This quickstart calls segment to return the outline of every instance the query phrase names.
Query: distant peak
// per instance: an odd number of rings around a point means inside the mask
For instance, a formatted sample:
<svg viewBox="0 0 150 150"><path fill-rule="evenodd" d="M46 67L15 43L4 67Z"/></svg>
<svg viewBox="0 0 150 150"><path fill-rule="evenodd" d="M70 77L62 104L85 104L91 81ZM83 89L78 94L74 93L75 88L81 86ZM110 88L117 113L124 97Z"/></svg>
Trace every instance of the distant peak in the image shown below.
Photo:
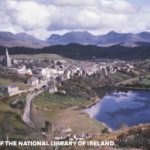
<svg viewBox="0 0 150 150"><path fill-rule="evenodd" d="M27 35L27 33L22 33L24 32L20 33L15 34L17 35Z"/></svg>
<svg viewBox="0 0 150 150"><path fill-rule="evenodd" d="M149 31L142 31L144 32L139 32L142 33L150 33Z"/></svg>
<svg viewBox="0 0 150 150"><path fill-rule="evenodd" d="M67 34L85 34L92 35L90 32L86 31L74 31L66 33Z"/></svg>
<svg viewBox="0 0 150 150"><path fill-rule="evenodd" d="M14 35L14 34L10 32L0 31L1 34L7 34Z"/></svg>
<svg viewBox="0 0 150 150"><path fill-rule="evenodd" d="M57 40L55 39L60 38L60 35L59 34L51 34L51 36L46 40L50 39Z"/></svg>
<svg viewBox="0 0 150 150"><path fill-rule="evenodd" d="M60 36L59 34L51 34L51 37Z"/></svg>
<svg viewBox="0 0 150 150"><path fill-rule="evenodd" d="M120 34L114 31L111 31L107 33L109 35Z"/></svg>
<svg viewBox="0 0 150 150"><path fill-rule="evenodd" d="M139 33L139 35L150 34L150 32L148 32L144 31L144 32Z"/></svg>

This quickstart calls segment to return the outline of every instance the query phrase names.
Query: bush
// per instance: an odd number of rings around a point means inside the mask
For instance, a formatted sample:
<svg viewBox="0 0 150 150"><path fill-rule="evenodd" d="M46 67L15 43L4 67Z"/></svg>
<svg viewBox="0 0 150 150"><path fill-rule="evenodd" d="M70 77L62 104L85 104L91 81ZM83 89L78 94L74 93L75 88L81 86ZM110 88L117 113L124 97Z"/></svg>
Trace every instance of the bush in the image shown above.
<svg viewBox="0 0 150 150"><path fill-rule="evenodd" d="M101 132L102 134L109 133L109 132L108 128L104 128Z"/></svg>

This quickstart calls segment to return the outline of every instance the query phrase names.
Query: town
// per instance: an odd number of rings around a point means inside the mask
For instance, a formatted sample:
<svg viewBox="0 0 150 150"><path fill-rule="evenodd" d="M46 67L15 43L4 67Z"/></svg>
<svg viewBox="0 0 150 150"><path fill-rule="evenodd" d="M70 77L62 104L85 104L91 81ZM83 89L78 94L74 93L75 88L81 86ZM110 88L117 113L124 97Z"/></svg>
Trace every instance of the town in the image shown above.
<svg viewBox="0 0 150 150"><path fill-rule="evenodd" d="M1 85L0 88L2 93L1 94L12 96L21 93L36 90L34 89L39 89L45 86L48 86L49 90L50 93L54 93L58 91L57 90L56 83L60 83L71 78L75 76L90 76L97 73L104 74L107 76L109 74L113 74L117 72L118 71L129 72L134 70L134 65L129 63L127 63L124 61L107 61L109 62L103 61L98 61L94 62L82 61L80 63L75 61L68 62L64 60L55 60L57 61L51 60L38 60L30 59L30 60L25 58L21 59L12 59L9 55L7 48L6 51L6 55L0 58L1 70L2 68L4 72L4 68L8 70L5 71L21 76L25 76L27 80L26 79L26 84L30 86L31 87L26 90L21 90L15 85L4 85L6 86Z"/></svg>

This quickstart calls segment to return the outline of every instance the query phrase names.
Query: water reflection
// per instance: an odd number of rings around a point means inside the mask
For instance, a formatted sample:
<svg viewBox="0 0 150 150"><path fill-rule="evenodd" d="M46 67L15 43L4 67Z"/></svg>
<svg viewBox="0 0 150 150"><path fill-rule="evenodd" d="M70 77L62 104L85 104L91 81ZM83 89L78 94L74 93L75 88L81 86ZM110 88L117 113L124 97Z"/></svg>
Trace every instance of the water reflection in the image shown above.
<svg viewBox="0 0 150 150"><path fill-rule="evenodd" d="M149 123L150 121L150 116L149 118L150 112L150 91L129 91L125 92L113 92L110 94L103 97L101 101L94 106L86 110L89 114L92 117L107 124L110 128L114 129L114 130L119 128L123 125L131 126L136 125L142 123Z"/></svg>

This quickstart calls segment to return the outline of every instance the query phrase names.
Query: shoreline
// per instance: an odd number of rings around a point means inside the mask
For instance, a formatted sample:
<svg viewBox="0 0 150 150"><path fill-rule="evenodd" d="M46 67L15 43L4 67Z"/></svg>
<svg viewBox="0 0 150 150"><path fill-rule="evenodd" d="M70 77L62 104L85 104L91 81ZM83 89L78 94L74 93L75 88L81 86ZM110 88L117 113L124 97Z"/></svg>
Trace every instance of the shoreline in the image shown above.
<svg viewBox="0 0 150 150"><path fill-rule="evenodd" d="M90 104L85 106L85 110L86 109L90 108L95 105L99 102L100 102L101 98L97 96L96 98L95 96L94 102L93 102Z"/></svg>
<svg viewBox="0 0 150 150"><path fill-rule="evenodd" d="M146 88L142 87L144 88L140 87L135 87L121 86L115 86L114 88L118 89L119 87L119 89L132 90L141 90L150 91L150 88Z"/></svg>
<svg viewBox="0 0 150 150"><path fill-rule="evenodd" d="M95 120L99 123L100 123L105 127L107 128L110 133L111 131L112 133L113 129L106 125L107 124L103 122L95 119L96 118L91 117L90 114L85 110L88 109L100 102L101 98L97 96L98 97L95 97L94 103L93 101L90 105L86 106L85 105L85 109L81 109L80 111L84 111L89 117L91 119Z"/></svg>

